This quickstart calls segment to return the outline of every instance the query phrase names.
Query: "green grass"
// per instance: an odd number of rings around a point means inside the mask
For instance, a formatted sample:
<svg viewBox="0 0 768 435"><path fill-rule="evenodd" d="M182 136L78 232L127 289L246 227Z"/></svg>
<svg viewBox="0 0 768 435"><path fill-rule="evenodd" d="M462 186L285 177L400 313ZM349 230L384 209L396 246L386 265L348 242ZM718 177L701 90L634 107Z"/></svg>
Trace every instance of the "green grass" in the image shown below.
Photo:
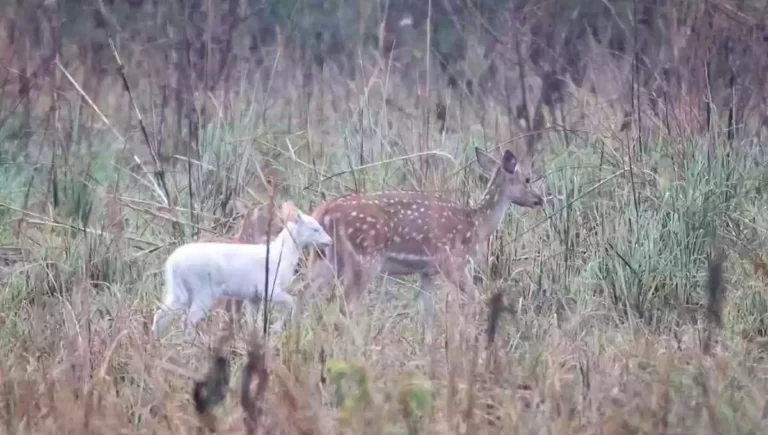
<svg viewBox="0 0 768 435"><path fill-rule="evenodd" d="M293 433L306 426L311 433L453 433L468 427L476 433L709 433L750 434L765 426L768 394L764 360L768 317L766 278L755 267L768 245L768 183L764 163L747 142L732 147L691 137L686 142L646 143L647 153L630 166L623 148L615 143L579 143L568 148L554 134L541 145L546 184L556 200L540 212L512 207L493 243L499 262L485 267L484 300L501 290L508 307L492 347L484 346L486 307L476 323L463 316L454 291L445 284L439 288L435 339L429 347L420 341L421 313L414 280L375 282L363 302L365 309L348 323L338 314L329 292L319 296L294 333L270 338L262 433ZM210 363L209 346L223 329L221 312L201 328L205 337L192 346L177 333L156 342L146 331L162 287L160 266L178 241L147 173L130 172L113 157L122 144L79 118L70 159L55 158L56 182L50 180L50 159L5 161L0 170L0 242L20 249L21 259L4 262L0 298L0 382L4 391L0 420L7 433L83 433L86 426L99 433L186 433L198 426L191 398L193 378L203 377ZM482 189L473 173L461 169L471 162L472 146L485 147L504 138L492 133L479 134L476 121L465 112L462 126L441 137L433 131L424 149L421 122L378 104L375 95L362 94L349 110L331 110L332 93L315 99L307 130L297 128L296 94L289 90L275 97L263 123L260 96L243 94L232 97L230 108L204 126L189 177L186 161L166 171L185 241L214 224L223 197L254 191L266 198L258 173L269 162L283 183L277 202L290 199L307 212L322 199L357 186L365 191L418 185L423 165L404 156L427 149L442 151L456 160L434 155L422 186L476 201ZM724 321L709 355L701 351L706 330L707 266L711 248L727 252ZM241 332L232 342L230 392L216 411L221 433L240 433L244 430L238 389L249 336ZM13 233L19 210L39 200L52 201L55 190L58 205L52 218L39 209L20 236ZM125 229L120 233L107 229L108 189L117 187ZM0 143L3 155L14 155L15 139L6 132ZM146 151L138 133L130 135L128 149ZM47 148L40 132L31 143ZM361 142L364 169L358 171Z"/></svg>

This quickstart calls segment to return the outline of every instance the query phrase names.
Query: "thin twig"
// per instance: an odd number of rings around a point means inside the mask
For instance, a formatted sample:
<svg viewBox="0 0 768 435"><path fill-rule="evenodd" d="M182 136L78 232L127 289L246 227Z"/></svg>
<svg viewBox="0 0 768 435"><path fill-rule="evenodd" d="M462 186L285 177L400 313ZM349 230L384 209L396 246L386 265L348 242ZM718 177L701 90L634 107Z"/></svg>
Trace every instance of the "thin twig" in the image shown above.
<svg viewBox="0 0 768 435"><path fill-rule="evenodd" d="M45 225L52 227L64 228L97 235L104 237L109 237L111 234L85 227L81 227L70 223L63 223L29 211L21 209L0 201L0 206L26 215L31 216L37 220L28 220L26 221L32 224ZM126 236L125 238L132 241L146 244L157 248L163 246L155 242L140 238L131 236Z"/></svg>
<svg viewBox="0 0 768 435"><path fill-rule="evenodd" d="M65 75L72 84L89 105L109 128L112 133L117 137L127 151L127 143L125 140L117 131L98 107L83 90L75 80L63 66L57 58L54 62ZM152 178L148 176L150 183L158 195L167 203L167 200L163 194L162 190ZM147 174L149 173L146 168L136 154L131 151L131 154L136 163L140 166L143 172Z"/></svg>

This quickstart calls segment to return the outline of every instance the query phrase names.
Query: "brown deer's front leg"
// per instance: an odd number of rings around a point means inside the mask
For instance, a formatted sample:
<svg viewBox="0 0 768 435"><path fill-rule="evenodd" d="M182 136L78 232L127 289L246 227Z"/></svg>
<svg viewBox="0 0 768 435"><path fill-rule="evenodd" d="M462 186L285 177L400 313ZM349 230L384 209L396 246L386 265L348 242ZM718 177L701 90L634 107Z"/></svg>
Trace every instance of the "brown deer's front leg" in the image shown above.
<svg viewBox="0 0 768 435"><path fill-rule="evenodd" d="M468 296L472 302L476 302L479 298L478 288L474 281L474 277L469 263L468 262L470 260L466 260L467 262L460 268L458 280L459 282L459 287L461 291L468 295Z"/></svg>
<svg viewBox="0 0 768 435"><path fill-rule="evenodd" d="M446 256L440 259L439 269L447 281L462 293L466 294L469 300L469 318L475 319L477 313L476 306L476 302L479 296L477 287L474 283L471 275L467 267L468 261L466 257L450 256Z"/></svg>
<svg viewBox="0 0 768 435"><path fill-rule="evenodd" d="M381 269L381 259L377 256L358 257L356 256L348 256L345 260L344 285L344 296L347 308L347 317L351 316L357 304L358 299L365 291L374 277L378 275Z"/></svg>
<svg viewBox="0 0 768 435"><path fill-rule="evenodd" d="M438 269L448 282L470 298L471 301L476 301L478 297L478 291L468 267L468 259L464 257L451 256L447 255L440 259Z"/></svg>
<svg viewBox="0 0 768 435"><path fill-rule="evenodd" d="M317 294L319 290L328 287L334 279L335 275L339 273L341 264L336 260L337 256L334 248L330 248L325 253L324 257L313 251L309 259L306 290L299 299L299 303L297 309L298 316L302 315L306 304Z"/></svg>

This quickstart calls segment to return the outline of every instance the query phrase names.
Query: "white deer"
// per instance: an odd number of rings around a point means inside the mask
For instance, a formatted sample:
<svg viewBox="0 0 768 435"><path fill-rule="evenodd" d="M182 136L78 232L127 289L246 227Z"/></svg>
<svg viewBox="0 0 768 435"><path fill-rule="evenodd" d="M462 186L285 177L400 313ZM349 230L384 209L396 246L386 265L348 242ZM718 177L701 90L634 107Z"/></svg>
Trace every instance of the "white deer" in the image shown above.
<svg viewBox="0 0 768 435"><path fill-rule="evenodd" d="M434 277L440 273L462 290L468 290L473 300L478 294L467 269L478 245L487 241L490 235L497 230L510 204L531 208L542 206L543 198L531 188L530 181L519 169L515 155L509 150L505 151L500 162L476 147L477 163L490 180L481 201L475 207L468 207L431 193L399 191L347 195L323 203L313 211L313 215L336 241L322 252L313 251L310 260L310 295L333 279L334 275L342 277L346 302L351 312L358 297L376 275L385 274L390 276L419 275L425 325L431 329L434 312Z"/></svg>
<svg viewBox="0 0 768 435"><path fill-rule="evenodd" d="M155 313L152 329L156 336L165 329L172 313L182 311L186 313L186 331L188 332L208 314L217 300L222 299L245 300L248 304L250 317L253 321L265 293L265 264L269 263L269 299L281 305L290 312L291 321L295 321L295 305L293 299L285 290L295 277L295 270L302 251L306 246L326 247L332 243L332 239L314 218L300 211L290 201L282 205L281 213L284 220L284 228L269 245L269 259L266 244L202 243L191 243L180 246L167 258L165 265L165 291L163 305ZM271 328L275 332L281 331L284 317Z"/></svg>
<svg viewBox="0 0 768 435"><path fill-rule="evenodd" d="M235 198L234 203L234 207L237 213L243 216L241 225L238 234L232 238L211 236L202 237L197 241L200 243L218 243L265 244L269 241L274 240L275 236L282 230L283 226L277 219L270 219L276 214L271 212L268 204L266 204L250 208L241 200ZM233 319L242 314L242 305L243 301L238 299L225 299L225 309Z"/></svg>

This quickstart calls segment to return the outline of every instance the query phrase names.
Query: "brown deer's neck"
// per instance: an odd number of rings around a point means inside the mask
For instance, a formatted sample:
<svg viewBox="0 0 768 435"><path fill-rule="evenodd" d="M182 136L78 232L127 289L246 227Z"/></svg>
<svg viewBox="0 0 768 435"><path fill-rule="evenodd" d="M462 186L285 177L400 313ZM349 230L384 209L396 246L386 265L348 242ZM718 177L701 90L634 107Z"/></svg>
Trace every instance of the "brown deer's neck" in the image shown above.
<svg viewBox="0 0 768 435"><path fill-rule="evenodd" d="M245 222L238 237L237 237L239 241L247 243L257 243L258 237L256 229L252 226L250 222Z"/></svg>
<svg viewBox="0 0 768 435"><path fill-rule="evenodd" d="M485 240L499 228L510 202L504 199L499 181L500 177L497 171L493 176L483 196L477 205L472 211L473 218L475 222L475 231L478 243Z"/></svg>

